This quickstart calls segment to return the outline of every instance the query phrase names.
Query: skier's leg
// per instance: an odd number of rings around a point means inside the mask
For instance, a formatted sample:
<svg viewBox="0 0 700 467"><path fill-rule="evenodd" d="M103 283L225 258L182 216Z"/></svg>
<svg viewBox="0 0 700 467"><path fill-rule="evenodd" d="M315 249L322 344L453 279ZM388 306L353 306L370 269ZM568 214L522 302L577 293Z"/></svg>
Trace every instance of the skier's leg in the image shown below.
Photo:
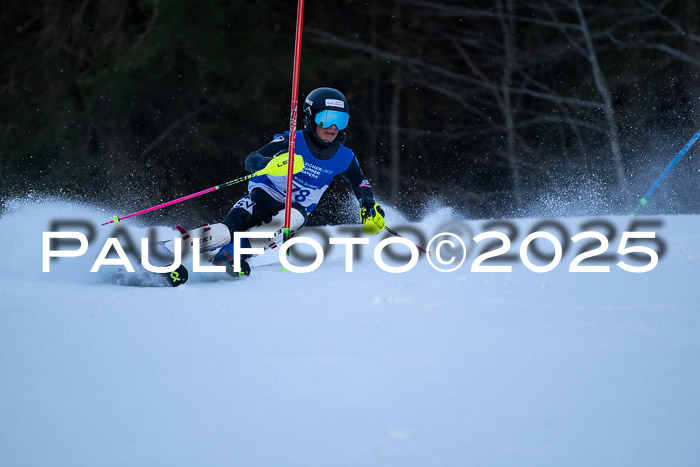
<svg viewBox="0 0 700 467"><path fill-rule="evenodd" d="M234 232L242 232L247 230L268 220L284 208L284 203L275 199L265 191L259 188L254 188L249 195L239 200L231 209L225 218L222 222L223 225L227 226L232 237Z"/></svg>
<svg viewBox="0 0 700 467"><path fill-rule="evenodd" d="M283 204L273 198L262 189L253 189L250 196L239 201L230 211L223 223L229 227L232 235L236 231L240 232L247 231L273 232L273 239L243 239L242 246L268 249L274 248L282 242L285 213ZM292 206L290 218L290 229L292 233L299 230L306 222L307 211L301 204L294 202ZM234 244L230 243L220 249L211 261L216 265L224 264L232 261ZM248 255L243 258L251 257Z"/></svg>
<svg viewBox="0 0 700 467"><path fill-rule="evenodd" d="M261 222L266 218L271 217L284 207L284 204L276 200L260 189L253 189L251 194L241 199L236 203L222 222L210 225L206 224L198 228L188 231L178 225L177 227L183 241L183 253L193 251L193 238L200 238L200 252L215 250L232 242L233 231L245 231ZM169 240L161 243L163 247L172 254L174 250L174 240Z"/></svg>
<svg viewBox="0 0 700 467"><path fill-rule="evenodd" d="M210 251L225 245L231 241L231 235L229 229L221 223L210 225L205 225L187 232L183 227L177 226L182 238L182 250L183 254L192 251L194 243L194 238L199 238L199 247L200 251ZM174 254L174 240L172 239L161 243L163 247Z"/></svg>

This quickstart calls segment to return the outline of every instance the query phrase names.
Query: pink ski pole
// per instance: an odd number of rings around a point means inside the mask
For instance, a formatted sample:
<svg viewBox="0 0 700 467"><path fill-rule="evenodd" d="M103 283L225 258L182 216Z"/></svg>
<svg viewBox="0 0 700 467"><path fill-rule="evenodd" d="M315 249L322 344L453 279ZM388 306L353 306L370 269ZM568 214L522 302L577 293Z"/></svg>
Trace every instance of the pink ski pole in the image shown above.
<svg viewBox="0 0 700 467"><path fill-rule="evenodd" d="M406 237L404 237L392 229L385 225L384 229L393 235L397 237L404 238ZM414 243L417 249L429 256L430 255L429 251L426 250L418 245Z"/></svg>
<svg viewBox="0 0 700 467"><path fill-rule="evenodd" d="M116 225L122 220L140 215L172 205L218 190L249 179L259 174L255 173L209 188L189 195L148 208L122 217L113 216L112 220L103 223L100 225L105 225L113 223Z"/></svg>
<svg viewBox="0 0 700 467"><path fill-rule="evenodd" d="M256 172L224 183L198 192L142 210L122 217L115 216L110 220L100 225L105 225L114 223L116 225L122 220L143 214L188 200L238 183L243 182L260 175L284 176L287 172L288 159L286 153L276 157L264 168ZM294 155L293 172L297 173L303 169L303 158L299 155Z"/></svg>

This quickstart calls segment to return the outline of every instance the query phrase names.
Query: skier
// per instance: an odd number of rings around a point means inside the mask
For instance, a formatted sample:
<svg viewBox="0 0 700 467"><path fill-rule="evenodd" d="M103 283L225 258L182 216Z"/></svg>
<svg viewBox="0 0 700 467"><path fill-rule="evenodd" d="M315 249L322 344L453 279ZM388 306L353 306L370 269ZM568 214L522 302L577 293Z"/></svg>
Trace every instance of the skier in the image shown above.
<svg viewBox="0 0 700 467"><path fill-rule="evenodd" d="M344 145L349 117L348 101L341 92L333 88L323 87L314 90L307 97L303 105L304 129L296 133L295 153L303 157L304 169L293 177L293 195L290 216L290 229L292 233L297 232L306 222L308 216L318 204L325 190L329 187L335 176L340 175L348 182L360 204L360 216L364 232L368 234L379 234L385 226L383 209L374 199L371 185L362 173L359 163L352 150ZM260 175L251 179L248 187L249 193L235 204L221 223L201 227L188 233L181 229L185 247L193 247L189 238L200 238L201 251L220 249L210 260L215 265L229 265L233 260L233 233L254 230L275 232L275 238L260 241L252 239L242 246L274 247L282 242L287 176ZM263 168L275 157L288 158L289 132L276 135L273 140L246 158L246 171L253 173ZM242 271L249 274L250 268L242 261ZM172 251L172 240L164 245Z"/></svg>

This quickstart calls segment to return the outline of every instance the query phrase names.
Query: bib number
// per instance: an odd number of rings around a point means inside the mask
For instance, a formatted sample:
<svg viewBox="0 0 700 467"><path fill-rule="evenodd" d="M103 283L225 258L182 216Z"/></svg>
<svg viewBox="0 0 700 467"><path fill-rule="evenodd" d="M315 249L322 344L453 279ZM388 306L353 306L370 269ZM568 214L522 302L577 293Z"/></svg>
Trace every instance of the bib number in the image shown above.
<svg viewBox="0 0 700 467"><path fill-rule="evenodd" d="M292 191L294 195L294 200L300 203L303 203L311 193L311 191L309 190L295 185Z"/></svg>

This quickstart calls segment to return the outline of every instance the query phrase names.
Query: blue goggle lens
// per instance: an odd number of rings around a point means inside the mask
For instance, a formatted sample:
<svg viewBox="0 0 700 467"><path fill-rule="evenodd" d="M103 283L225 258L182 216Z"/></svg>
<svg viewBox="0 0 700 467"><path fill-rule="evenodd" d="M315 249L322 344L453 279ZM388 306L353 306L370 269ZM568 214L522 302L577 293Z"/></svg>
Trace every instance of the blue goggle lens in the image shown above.
<svg viewBox="0 0 700 467"><path fill-rule="evenodd" d="M339 131L344 130L347 126L349 119L349 115L348 113L331 110L324 110L317 113L315 117L315 123L323 128L328 128L335 125Z"/></svg>

